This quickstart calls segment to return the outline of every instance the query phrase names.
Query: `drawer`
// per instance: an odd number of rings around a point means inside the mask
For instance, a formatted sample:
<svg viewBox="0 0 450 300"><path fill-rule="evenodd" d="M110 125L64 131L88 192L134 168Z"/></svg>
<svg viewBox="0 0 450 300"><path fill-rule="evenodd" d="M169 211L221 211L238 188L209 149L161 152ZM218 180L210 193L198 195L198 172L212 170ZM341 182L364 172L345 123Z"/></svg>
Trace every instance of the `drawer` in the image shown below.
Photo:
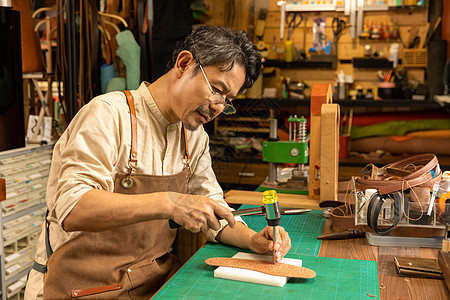
<svg viewBox="0 0 450 300"><path fill-rule="evenodd" d="M239 184L248 185L258 185L263 183L268 175L269 168L267 163L251 163L233 162L213 161L213 168L215 172L218 182L221 183Z"/></svg>

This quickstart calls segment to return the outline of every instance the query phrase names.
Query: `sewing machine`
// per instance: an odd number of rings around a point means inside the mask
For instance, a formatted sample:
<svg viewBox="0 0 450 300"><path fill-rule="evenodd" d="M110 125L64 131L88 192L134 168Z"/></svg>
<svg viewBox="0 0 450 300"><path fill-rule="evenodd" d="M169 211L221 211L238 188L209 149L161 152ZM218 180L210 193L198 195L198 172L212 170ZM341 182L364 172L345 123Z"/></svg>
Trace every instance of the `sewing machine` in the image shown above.
<svg viewBox="0 0 450 300"><path fill-rule="evenodd" d="M289 124L289 141L280 141L277 135L277 119L270 120L270 128L268 140L263 142L263 156L262 160L269 163L269 175L266 181L261 185L261 189L274 189L280 192L295 194L308 194L308 180L309 174L307 166L309 153L308 148L308 138L306 134L306 120L303 116L299 117L295 116L289 116L288 122ZM288 163L297 164L297 167L278 170L277 164Z"/></svg>

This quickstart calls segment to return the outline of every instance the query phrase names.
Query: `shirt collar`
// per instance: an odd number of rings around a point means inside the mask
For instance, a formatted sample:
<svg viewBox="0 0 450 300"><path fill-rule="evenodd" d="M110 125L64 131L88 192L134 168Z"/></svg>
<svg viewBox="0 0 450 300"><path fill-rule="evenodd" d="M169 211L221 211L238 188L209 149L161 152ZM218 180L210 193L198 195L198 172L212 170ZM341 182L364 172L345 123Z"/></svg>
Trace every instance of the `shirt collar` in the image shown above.
<svg viewBox="0 0 450 300"><path fill-rule="evenodd" d="M140 84L138 91L141 94L143 101L160 124L164 126L167 126L171 124L161 112L153 98L148 88L148 86L151 84L145 81Z"/></svg>

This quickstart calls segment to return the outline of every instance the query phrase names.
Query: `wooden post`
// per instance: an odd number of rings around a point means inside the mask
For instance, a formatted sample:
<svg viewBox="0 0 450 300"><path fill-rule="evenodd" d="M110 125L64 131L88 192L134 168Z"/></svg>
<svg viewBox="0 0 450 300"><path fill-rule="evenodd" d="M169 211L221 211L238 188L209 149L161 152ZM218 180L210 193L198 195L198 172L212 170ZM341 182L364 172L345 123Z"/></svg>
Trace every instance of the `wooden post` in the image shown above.
<svg viewBox="0 0 450 300"><path fill-rule="evenodd" d="M320 200L320 187L321 165L320 161L321 141L321 112L322 104L331 103L332 101L332 92L330 84L315 84L312 89L311 96L310 132L310 143L309 164L310 168L309 172L309 198L311 199Z"/></svg>
<svg viewBox="0 0 450 300"><path fill-rule="evenodd" d="M326 207L331 205L327 204L338 200L338 181L339 147L339 124L340 110L338 104L323 104L321 111L321 140L320 163L321 176L320 179L320 205Z"/></svg>

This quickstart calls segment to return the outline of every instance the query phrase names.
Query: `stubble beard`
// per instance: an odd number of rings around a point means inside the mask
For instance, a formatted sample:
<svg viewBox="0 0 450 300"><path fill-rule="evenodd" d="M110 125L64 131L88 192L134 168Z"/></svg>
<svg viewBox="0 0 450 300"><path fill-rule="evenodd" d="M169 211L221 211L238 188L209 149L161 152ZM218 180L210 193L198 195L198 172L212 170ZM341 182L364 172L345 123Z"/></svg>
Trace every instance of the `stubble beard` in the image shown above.
<svg viewBox="0 0 450 300"><path fill-rule="evenodd" d="M190 114L183 120L183 124L186 129L190 131L195 131L203 124L195 125L191 123L193 122L189 122L189 116L196 114L198 112L202 114L203 115L209 116L210 120L208 122L212 121L215 117L215 113L208 108L209 107L202 107L204 106L200 107L196 110Z"/></svg>

